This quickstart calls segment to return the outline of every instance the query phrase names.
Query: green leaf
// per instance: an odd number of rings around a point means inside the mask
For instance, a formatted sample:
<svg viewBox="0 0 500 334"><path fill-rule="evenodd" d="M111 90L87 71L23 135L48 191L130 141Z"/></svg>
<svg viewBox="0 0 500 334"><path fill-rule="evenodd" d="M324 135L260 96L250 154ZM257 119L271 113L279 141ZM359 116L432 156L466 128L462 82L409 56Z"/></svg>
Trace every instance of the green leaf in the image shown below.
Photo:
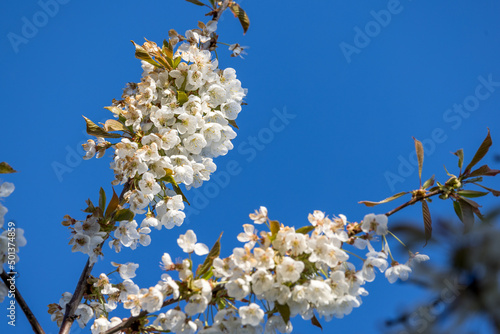
<svg viewBox="0 0 500 334"><path fill-rule="evenodd" d="M99 208L104 212L106 204L106 196L105 192L101 186L99 193Z"/></svg>
<svg viewBox="0 0 500 334"><path fill-rule="evenodd" d="M122 123L116 120L110 119L106 121L104 125L104 130L108 132L111 131L111 132L116 131L121 131L128 132L128 130L123 123Z"/></svg>
<svg viewBox="0 0 500 334"><path fill-rule="evenodd" d="M176 69L177 67L180 63L182 59L179 55L178 57L177 57L173 59L173 63L172 65L173 69Z"/></svg>
<svg viewBox="0 0 500 334"><path fill-rule="evenodd" d="M177 97L178 101L181 106L186 102L188 101L188 97L186 93L183 91L178 91Z"/></svg>
<svg viewBox="0 0 500 334"><path fill-rule="evenodd" d="M300 228L296 230L296 233L306 234L314 230L317 227L310 225L312 226L305 226Z"/></svg>
<svg viewBox="0 0 500 334"><path fill-rule="evenodd" d="M113 194L112 199L111 199L105 212L105 217L107 218L111 216L111 215L119 205L119 198L113 188Z"/></svg>
<svg viewBox="0 0 500 334"><path fill-rule="evenodd" d="M462 222L465 226L465 232L469 232L472 228L474 224L474 214L473 207L468 203L462 199L458 200L460 206L461 216L461 220Z"/></svg>
<svg viewBox="0 0 500 334"><path fill-rule="evenodd" d="M459 158L458 162L458 166L460 169L461 171L463 164L464 157L463 150L464 149L460 149L453 153L455 155Z"/></svg>
<svg viewBox="0 0 500 334"><path fill-rule="evenodd" d="M287 304L283 305L276 303L276 307L278 311L282 317L286 325L288 323L290 319L290 310L288 305Z"/></svg>
<svg viewBox="0 0 500 334"><path fill-rule="evenodd" d="M83 117L86 122L86 130L89 135L92 135L97 137L110 138L119 138L122 136L119 134L109 133L94 123L89 119L84 116Z"/></svg>
<svg viewBox="0 0 500 334"><path fill-rule="evenodd" d="M228 120L228 123L235 128L239 130L239 128L236 123L235 120Z"/></svg>
<svg viewBox="0 0 500 334"><path fill-rule="evenodd" d="M500 196L500 191L499 191L489 188L477 183L472 183L482 188L491 192L493 196L497 197Z"/></svg>
<svg viewBox="0 0 500 334"><path fill-rule="evenodd" d="M357 202L360 204L364 204L368 207L372 207L377 205L389 202L394 200L406 194L408 194L408 192L401 192L399 193L394 195L390 197L378 202L367 201L363 201Z"/></svg>
<svg viewBox="0 0 500 334"><path fill-rule="evenodd" d="M432 221L430 213L427 202L424 200L421 201L422 205L422 209L424 224L425 232L425 236L426 242L424 246L427 245L428 241L431 239L432 233Z"/></svg>
<svg viewBox="0 0 500 334"><path fill-rule="evenodd" d="M492 144L492 142L489 129L488 128L488 133L486 137L475 154L472 160L465 169L464 174L468 174L474 165L476 165L487 153Z"/></svg>
<svg viewBox="0 0 500 334"><path fill-rule="evenodd" d="M121 209L116 212L113 218L114 221L132 221L134 218L135 214L129 209Z"/></svg>
<svg viewBox="0 0 500 334"><path fill-rule="evenodd" d="M210 251L207 256L203 264L199 267L197 271L196 276L199 277L203 276L205 273L209 272L212 266L214 259L218 257L220 254L220 240L222 236L222 232L219 237Z"/></svg>
<svg viewBox="0 0 500 334"><path fill-rule="evenodd" d="M135 53L135 57L141 60L143 60L158 68L162 68L149 54L144 47L141 46L137 44L133 41L131 41L134 45L136 49Z"/></svg>
<svg viewBox="0 0 500 334"><path fill-rule="evenodd" d="M428 187L432 187L434 185L435 181L435 176L433 175L432 177L425 181L422 187L423 189L427 189Z"/></svg>
<svg viewBox="0 0 500 334"><path fill-rule="evenodd" d="M424 157L424 149L422 144L420 141L413 137L415 144L415 148L418 160L419 177L420 181L420 186L421 184L421 178L423 165Z"/></svg>
<svg viewBox="0 0 500 334"><path fill-rule="evenodd" d="M189 201L187 199L171 174L167 173L167 175L162 178L161 179L161 180L171 184L173 188L176 193L177 194L182 196L184 201L189 205L190 205Z"/></svg>
<svg viewBox="0 0 500 334"><path fill-rule="evenodd" d="M469 198L473 198L480 197L484 196L488 194L488 192L475 191L471 190L462 190L457 192L461 196Z"/></svg>
<svg viewBox="0 0 500 334"><path fill-rule="evenodd" d="M270 223L270 228L272 236L276 236L280 229L280 225L279 221L271 220Z"/></svg>
<svg viewBox="0 0 500 334"><path fill-rule="evenodd" d="M201 6L205 6L205 4L197 0L185 0L196 5Z"/></svg>
<svg viewBox="0 0 500 334"><path fill-rule="evenodd" d="M1 162L0 165L0 174L5 174L16 173L17 171L12 168L9 164L5 162Z"/></svg>
<svg viewBox="0 0 500 334"><path fill-rule="evenodd" d="M165 56L167 60L167 61L171 61L173 57L173 48L171 44L166 40L163 41L162 51ZM170 65L170 62L169 63Z"/></svg>
<svg viewBox="0 0 500 334"><path fill-rule="evenodd" d="M490 169L489 166L485 165L484 165L471 172L467 178L478 176L495 176L500 173L500 170L498 170Z"/></svg>
<svg viewBox="0 0 500 334"><path fill-rule="evenodd" d="M311 324L314 326L318 327L322 330L323 330L322 326L319 321L314 314L313 317L311 319Z"/></svg>
<svg viewBox="0 0 500 334"><path fill-rule="evenodd" d="M216 9L215 8L215 0L209 0L209 1L212 6L212 8Z"/></svg>
<svg viewBox="0 0 500 334"><path fill-rule="evenodd" d="M462 215L462 213L460 205L458 201L453 201L453 207L456 214L459 219L463 222Z"/></svg>
<svg viewBox="0 0 500 334"><path fill-rule="evenodd" d="M93 213L95 211L95 207L90 199L88 199L85 201L87 205L87 208L84 210L82 211L89 213Z"/></svg>
<svg viewBox="0 0 500 334"><path fill-rule="evenodd" d="M245 34L247 31L249 27L250 23L250 21L247 14L246 13L238 4L233 2L229 7L232 12L234 16L238 18Z"/></svg>

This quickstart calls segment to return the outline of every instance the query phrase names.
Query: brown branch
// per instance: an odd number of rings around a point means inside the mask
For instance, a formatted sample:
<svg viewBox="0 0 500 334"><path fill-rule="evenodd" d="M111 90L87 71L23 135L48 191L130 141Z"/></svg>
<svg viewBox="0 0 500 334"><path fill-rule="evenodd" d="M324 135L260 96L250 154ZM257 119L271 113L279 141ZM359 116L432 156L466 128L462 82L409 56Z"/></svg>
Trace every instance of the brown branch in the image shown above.
<svg viewBox="0 0 500 334"><path fill-rule="evenodd" d="M441 194L445 191L441 190L436 190L434 191L429 193L423 196L416 196L414 197L409 201L390 211L385 214L388 217L408 206L412 205L424 199L437 195Z"/></svg>
<svg viewBox="0 0 500 334"><path fill-rule="evenodd" d="M75 312L83 296L83 294L87 284L87 280L90 275L94 265L93 263L91 264L89 259L86 264L82 272L70 302L66 305L66 309L62 324L60 329L59 334L65 334L69 333L72 325L75 319ZM125 193L129 190L133 182L133 179L129 179L125 184L119 198L119 202L122 203L123 202ZM105 241L103 241L102 246Z"/></svg>
<svg viewBox="0 0 500 334"><path fill-rule="evenodd" d="M117 332L121 330L129 328L133 323L142 318L143 318L149 314L150 313L146 311L142 311L138 316L128 318L124 321L118 325L104 332L104 334L112 334ZM168 300L163 303L161 308L168 306L182 300L182 298L175 298L177 299L172 299ZM219 291L225 288L224 287L223 285L217 285L212 291L212 298L214 299Z"/></svg>
<svg viewBox="0 0 500 334"><path fill-rule="evenodd" d="M141 311L139 315L128 318L118 325L117 325L103 333L106 334L112 334L128 328L135 322L143 318L149 314L149 312L145 311ZM181 299L178 298L176 299L171 299L166 301L162 304L162 308L177 302Z"/></svg>
<svg viewBox="0 0 500 334"><path fill-rule="evenodd" d="M212 20L217 21L219 20L222 15L222 13L226 10L228 6L231 1L229 0L224 0L223 2L214 14Z"/></svg>
<svg viewBox="0 0 500 334"><path fill-rule="evenodd" d="M45 334L44 331L24 299L19 291L17 285L14 291L15 298L20 307L24 313L26 317L33 329L34 333L41 334ZM4 271L0 275L1 278L9 290L10 291L9 287L11 284L10 279L11 281L11 276Z"/></svg>

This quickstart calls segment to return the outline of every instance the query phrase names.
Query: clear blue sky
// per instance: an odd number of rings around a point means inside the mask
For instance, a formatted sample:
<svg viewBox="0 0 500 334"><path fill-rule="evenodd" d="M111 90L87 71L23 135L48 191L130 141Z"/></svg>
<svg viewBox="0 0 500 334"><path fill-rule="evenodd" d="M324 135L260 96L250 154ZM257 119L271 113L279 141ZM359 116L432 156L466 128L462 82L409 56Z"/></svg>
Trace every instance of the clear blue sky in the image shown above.
<svg viewBox="0 0 500 334"><path fill-rule="evenodd" d="M227 57L229 53L219 50L221 67L234 67L244 87L249 88L246 105L237 120L240 128L233 152L216 160L218 171L202 189L186 192L196 208L188 210L190 218L181 228L153 232L152 246L133 252L125 250L118 255L106 248L106 259L95 267L94 274L112 271L109 262L140 262L137 282L143 287L154 285L161 275L158 265L163 251L182 256L174 240L187 229L195 229L201 242L211 245L224 230L222 254L227 255L239 243L235 240L243 223L249 223L248 214L261 205L267 206L272 218L297 227L307 224L307 214L317 209L332 214L345 214L352 222L375 210L356 204L361 200L380 200L392 194L418 187L418 172L408 164L413 147L412 135L426 143L428 154L425 159L424 177L447 178L441 166L456 167L456 158L449 153L463 147L469 160L490 128L495 151L500 153L500 2L456 0L453 4L433 1L376 1L313 1L240 1L252 20L250 30L244 37L237 21L226 12L219 25L220 41L251 46L245 59ZM100 186L111 192L112 172L109 168L110 159L82 161L80 144L88 138L82 114L98 122L111 117L104 107L120 96L125 83L140 80L141 69L130 40L142 41L144 37L160 43L172 28L181 32L195 27L198 20L205 20L205 10L184 1L92 1L63 0L54 15L44 15L38 1L3 1L0 5L0 64L2 100L0 161L9 161L20 173L2 178L15 183L16 191L5 202L11 219L24 229L29 244L21 250L18 285L48 334L57 332L47 313L47 304L57 302L64 291L73 291L86 258L70 251L68 232L60 223L66 213L80 219L87 197L96 200ZM345 319L324 324L325 332L380 333L381 323L417 301L431 300L407 284L389 285L382 275L366 288L370 293L362 306ZM390 220L421 225L421 212L411 207ZM21 314L14 332L1 315L0 332L25 333L30 328ZM451 205L431 204L433 217L452 218ZM295 333L321 333L299 318L294 321ZM376 208L377 213L386 212L402 201ZM474 332L487 333L486 327L479 324ZM485 198L485 208L491 208L496 202ZM286 112L295 118L275 119ZM489 184L498 190L500 182L494 179ZM29 23L40 26L30 30ZM487 163L495 165L489 156Z"/></svg>

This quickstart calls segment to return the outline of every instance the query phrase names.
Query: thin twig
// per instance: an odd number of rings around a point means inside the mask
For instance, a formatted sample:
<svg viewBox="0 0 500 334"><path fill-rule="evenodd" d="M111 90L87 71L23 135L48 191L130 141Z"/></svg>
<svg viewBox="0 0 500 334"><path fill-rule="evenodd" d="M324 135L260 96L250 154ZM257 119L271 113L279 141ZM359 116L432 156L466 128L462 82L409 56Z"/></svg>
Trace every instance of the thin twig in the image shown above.
<svg viewBox="0 0 500 334"><path fill-rule="evenodd" d="M45 334L44 331L24 299L19 291L18 287L16 286L14 293L17 302L24 313L26 317L33 329L34 333L41 334ZM11 284L11 277L4 270L0 275L1 278L8 288Z"/></svg>
<svg viewBox="0 0 500 334"><path fill-rule="evenodd" d="M436 190L434 191L429 193L423 196L417 196L413 198L409 201L390 211L385 214L386 216L390 216L406 207L414 204L422 200L433 196L438 195L444 192L443 190Z"/></svg>

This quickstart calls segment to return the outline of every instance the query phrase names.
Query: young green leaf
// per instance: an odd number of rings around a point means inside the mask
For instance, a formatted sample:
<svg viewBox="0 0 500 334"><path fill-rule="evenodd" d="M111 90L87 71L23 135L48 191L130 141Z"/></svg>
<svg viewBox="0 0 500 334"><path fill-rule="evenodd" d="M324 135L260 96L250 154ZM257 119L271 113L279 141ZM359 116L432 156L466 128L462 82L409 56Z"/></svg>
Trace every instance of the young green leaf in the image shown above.
<svg viewBox="0 0 500 334"><path fill-rule="evenodd" d="M459 195L464 197L471 198L481 197L486 195L490 192L485 192L469 190L462 190L457 192Z"/></svg>
<svg viewBox="0 0 500 334"><path fill-rule="evenodd" d="M5 162L1 162L0 165L0 174L4 174L15 173L18 172L12 168L9 164Z"/></svg>
<svg viewBox="0 0 500 334"><path fill-rule="evenodd" d="M399 193L394 195L390 197L378 202L368 201L361 201L357 203L362 204L364 204L368 207L372 207L380 204L387 203L396 199L406 194L408 194L408 192L401 192Z"/></svg>
<svg viewBox="0 0 500 334"><path fill-rule="evenodd" d="M471 231L474 224L474 214L473 207L467 202L460 198L458 201L460 207L462 224L463 223L465 227L465 232L467 232Z"/></svg>
<svg viewBox="0 0 500 334"><path fill-rule="evenodd" d="M198 269L196 275L197 277L201 277L211 269L214 259L218 257L220 253L220 240L222 236L222 232L219 237L210 251L206 258L204 262Z"/></svg>
<svg viewBox="0 0 500 334"><path fill-rule="evenodd" d="M296 230L296 233L306 234L312 231L317 227L311 225L309 226L305 226L300 228Z"/></svg>
<svg viewBox="0 0 500 334"><path fill-rule="evenodd" d="M491 192L493 196L497 197L500 196L500 191L499 191L489 188L477 183L472 183L482 188Z"/></svg>
<svg viewBox="0 0 500 334"><path fill-rule="evenodd" d="M247 14L246 13L238 4L233 2L229 6L230 9L234 15L234 16L238 18L245 34L247 31L249 27L250 23L250 21Z"/></svg>
<svg viewBox="0 0 500 334"><path fill-rule="evenodd" d="M228 120L228 123L235 128L239 130L239 128L236 123L235 120Z"/></svg>
<svg viewBox="0 0 500 334"><path fill-rule="evenodd" d="M165 56L167 60L167 61L172 60L173 56L173 48L169 41L165 40L163 42L162 48L162 52Z"/></svg>
<svg viewBox="0 0 500 334"><path fill-rule="evenodd" d="M116 120L110 119L106 121L104 125L104 130L108 132L111 131L111 132L116 131L121 131L128 132L128 130L123 123L122 123Z"/></svg>
<svg viewBox="0 0 500 334"><path fill-rule="evenodd" d="M288 305L287 304L283 305L276 303L276 307L278 311L282 317L286 325L287 324L288 324L290 317L290 310Z"/></svg>
<svg viewBox="0 0 500 334"><path fill-rule="evenodd" d="M135 57L141 60L143 60L158 68L162 68L149 54L144 47L141 46L137 44L133 41L131 41L134 45L136 49L135 53Z"/></svg>
<svg viewBox="0 0 500 334"><path fill-rule="evenodd" d="M119 138L122 136L119 134L109 133L94 123L89 119L84 116L83 117L86 122L86 129L88 134L91 135L98 137L109 138Z"/></svg>
<svg viewBox="0 0 500 334"><path fill-rule="evenodd" d="M500 173L500 170L498 170L490 169L489 166L485 165L484 165L471 172L467 178L478 176L495 176Z"/></svg>
<svg viewBox="0 0 500 334"><path fill-rule="evenodd" d="M461 208L459 203L458 200L457 201L453 201L453 207L456 214L459 219L463 222L463 220Z"/></svg>
<svg viewBox="0 0 500 334"><path fill-rule="evenodd" d="M322 330L323 330L322 326L319 321L314 314L313 317L311 319L311 324L314 326L318 327Z"/></svg>
<svg viewBox="0 0 500 334"><path fill-rule="evenodd" d="M201 6L205 6L205 4L197 0L185 0L196 5Z"/></svg>
<svg viewBox="0 0 500 334"><path fill-rule="evenodd" d="M459 158L458 163L458 168L459 166L460 170L462 170L463 162L464 158L463 149L460 149L453 153L455 155Z"/></svg>
<svg viewBox="0 0 500 334"><path fill-rule="evenodd" d="M433 186L435 182L435 176L433 175L432 177L425 181L422 187L424 189L426 189Z"/></svg>
<svg viewBox="0 0 500 334"><path fill-rule="evenodd" d="M430 213L427 202L424 200L421 201L422 205L422 209L424 224L425 232L425 236L426 242L424 246L427 245L427 244L430 239L432 235L432 221Z"/></svg>
<svg viewBox="0 0 500 334"><path fill-rule="evenodd" d="M186 102L188 101L188 97L186 93L183 91L179 91L177 92L178 94L178 101L181 106Z"/></svg>
<svg viewBox="0 0 500 334"><path fill-rule="evenodd" d="M135 215L134 214L130 209L121 209L116 212L113 218L114 221L132 221Z"/></svg>
<svg viewBox="0 0 500 334"><path fill-rule="evenodd" d="M99 193L99 208L104 212L106 204L106 196L105 192L101 186Z"/></svg>
<svg viewBox="0 0 500 334"><path fill-rule="evenodd" d="M112 199L111 199L105 212L105 217L107 218L111 216L111 215L119 205L119 198L113 188L113 194Z"/></svg>
<svg viewBox="0 0 500 334"><path fill-rule="evenodd" d="M472 160L467 166L464 172L464 174L468 174L471 170L478 162L482 160L482 159L487 153L492 144L492 140L491 138L489 129L488 128L488 133L486 137L475 154Z"/></svg>
<svg viewBox="0 0 500 334"><path fill-rule="evenodd" d="M415 148L417 156L418 162L419 175L420 185L422 185L421 180L422 171L424 158L424 149L422 144L420 141L413 137L415 144Z"/></svg>
<svg viewBox="0 0 500 334"><path fill-rule="evenodd" d="M180 62L181 62L182 58L179 56L173 59L173 63L172 65L173 69L176 69Z"/></svg>
<svg viewBox="0 0 500 334"><path fill-rule="evenodd" d="M272 236L278 235L277 234L280 228L280 224L279 221L271 220L270 223L270 228Z"/></svg>
<svg viewBox="0 0 500 334"><path fill-rule="evenodd" d="M182 196L184 202L186 202L189 206L190 204L186 197L176 182L174 178L171 174L167 173L168 174L161 179L161 180L171 184L173 188L176 193L177 194Z"/></svg>

